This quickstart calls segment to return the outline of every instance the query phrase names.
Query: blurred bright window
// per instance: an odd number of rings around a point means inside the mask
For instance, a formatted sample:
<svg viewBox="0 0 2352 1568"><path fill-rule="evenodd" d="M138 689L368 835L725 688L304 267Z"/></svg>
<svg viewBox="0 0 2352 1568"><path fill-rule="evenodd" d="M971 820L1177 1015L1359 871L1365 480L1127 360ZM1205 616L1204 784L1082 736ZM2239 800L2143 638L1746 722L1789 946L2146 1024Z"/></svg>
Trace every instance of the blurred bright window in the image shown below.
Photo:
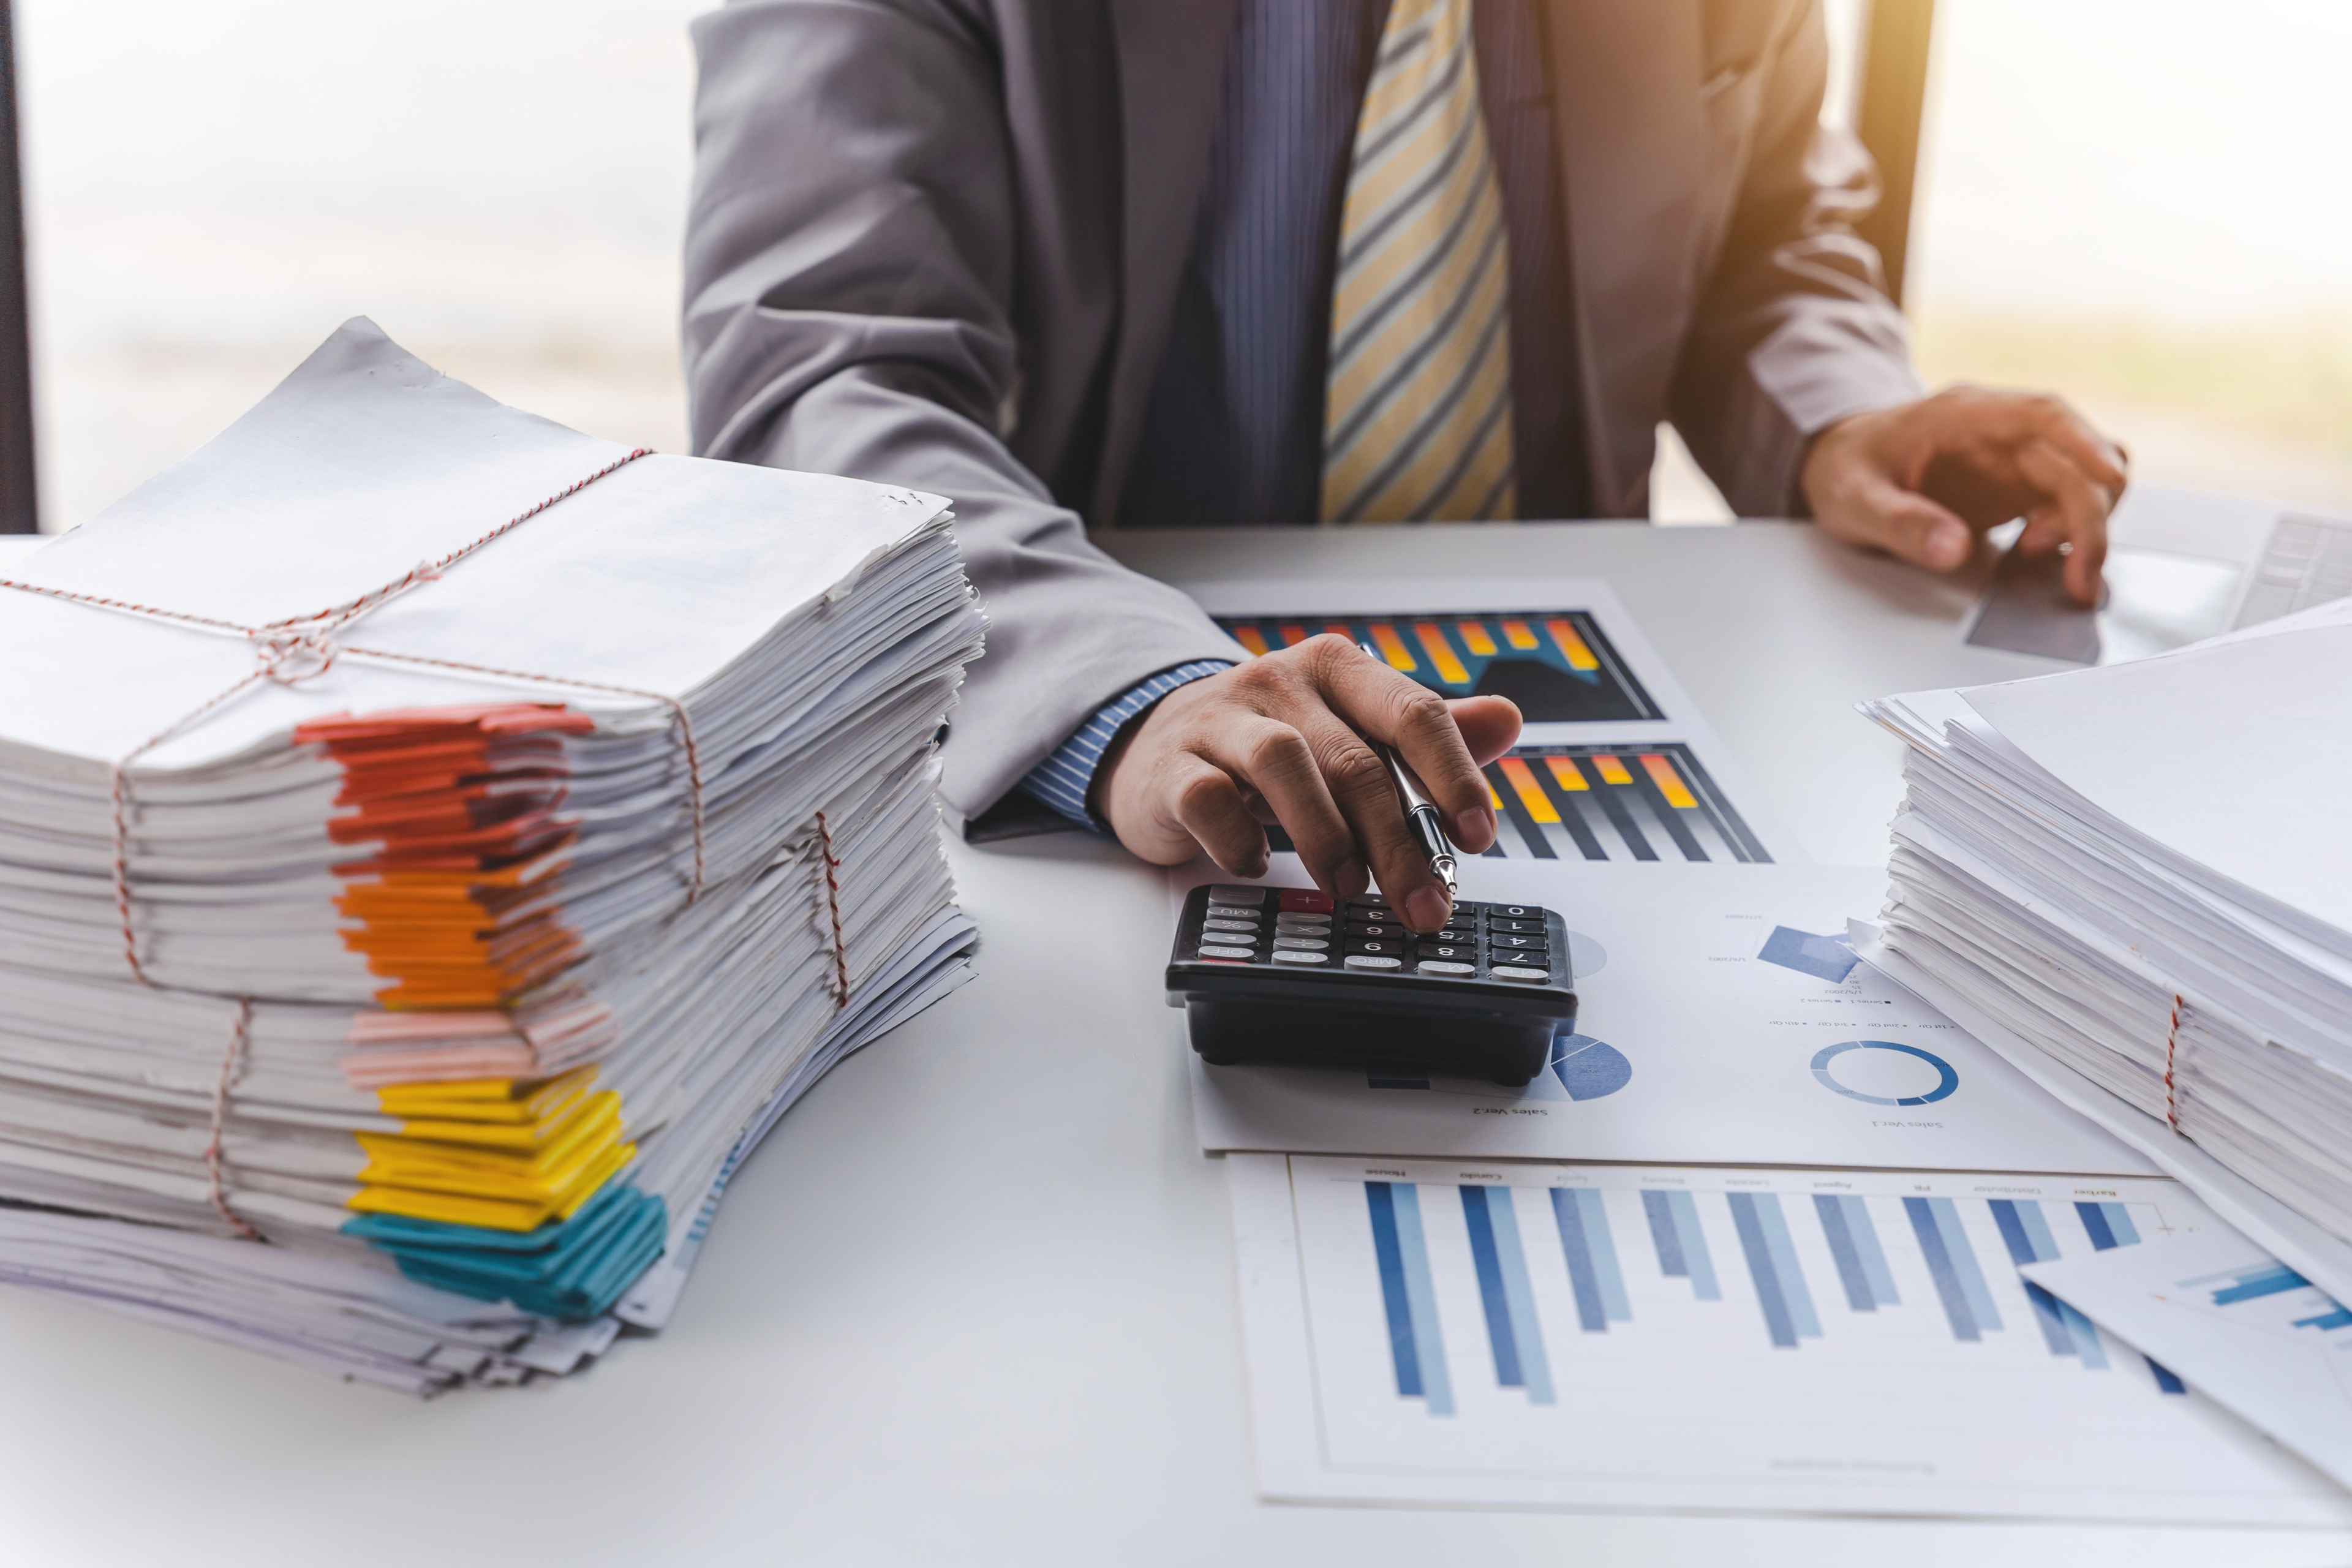
<svg viewBox="0 0 2352 1568"><path fill-rule="evenodd" d="M395 7L288 0L17 0L45 527L71 526L218 430L347 315L364 312L427 359L498 395L601 435L682 451L686 439L677 356L677 253L690 151L688 18L709 0L415 0ZM2352 134L2336 79L2352 54L2352 4L2329 0L1940 0L1912 244L1909 300L1927 378L2057 388L2129 445L2139 474L2352 510L2352 203L2343 199ZM1657 516L1720 515L1711 488L1671 451L1659 467ZM1827 117L1845 119L1863 0L1828 0L1837 76Z"/></svg>

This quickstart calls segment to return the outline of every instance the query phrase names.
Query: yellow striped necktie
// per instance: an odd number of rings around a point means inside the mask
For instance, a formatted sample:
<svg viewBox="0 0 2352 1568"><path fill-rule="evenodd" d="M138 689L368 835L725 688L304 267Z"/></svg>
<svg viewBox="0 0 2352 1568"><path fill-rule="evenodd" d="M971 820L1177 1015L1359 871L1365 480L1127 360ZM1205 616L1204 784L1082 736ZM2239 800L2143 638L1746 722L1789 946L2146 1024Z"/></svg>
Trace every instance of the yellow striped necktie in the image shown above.
<svg viewBox="0 0 2352 1568"><path fill-rule="evenodd" d="M1392 0L1360 115L1344 203L1331 318L1325 420L1322 518L1338 522L1505 518L1514 516L1507 237L1481 109L1468 0Z"/></svg>

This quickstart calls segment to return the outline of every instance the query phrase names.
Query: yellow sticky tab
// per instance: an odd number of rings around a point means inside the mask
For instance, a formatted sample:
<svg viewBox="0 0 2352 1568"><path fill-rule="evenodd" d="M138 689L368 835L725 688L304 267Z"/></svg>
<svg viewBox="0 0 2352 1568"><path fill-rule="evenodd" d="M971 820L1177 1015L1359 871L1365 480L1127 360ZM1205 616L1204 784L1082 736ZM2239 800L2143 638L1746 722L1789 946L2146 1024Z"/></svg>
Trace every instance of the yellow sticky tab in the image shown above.
<svg viewBox="0 0 2352 1568"><path fill-rule="evenodd" d="M596 1068L590 1065L545 1079L489 1079L387 1086L378 1090L379 1107L383 1113L399 1118L520 1124L544 1121L586 1092L596 1078Z"/></svg>

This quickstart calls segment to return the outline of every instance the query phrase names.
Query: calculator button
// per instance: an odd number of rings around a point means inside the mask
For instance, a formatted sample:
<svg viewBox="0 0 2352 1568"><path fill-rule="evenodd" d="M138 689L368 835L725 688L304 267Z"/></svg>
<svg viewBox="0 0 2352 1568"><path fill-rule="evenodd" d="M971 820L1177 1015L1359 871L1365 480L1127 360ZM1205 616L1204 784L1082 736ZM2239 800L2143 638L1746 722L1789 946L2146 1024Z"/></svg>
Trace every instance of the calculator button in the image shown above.
<svg viewBox="0 0 2352 1568"><path fill-rule="evenodd" d="M1436 961L1425 959L1417 963L1416 967L1419 973L1441 975L1471 975L1475 973L1475 965L1470 963Z"/></svg>
<svg viewBox="0 0 2352 1568"><path fill-rule="evenodd" d="M1277 951L1272 955L1275 962L1283 963L1317 964L1328 963L1330 957L1328 952L1298 951Z"/></svg>
<svg viewBox="0 0 2352 1568"><path fill-rule="evenodd" d="M1203 930L1228 931L1244 931L1255 933L1258 929L1258 922L1255 921L1241 921L1219 918L1204 920Z"/></svg>
<svg viewBox="0 0 2352 1568"><path fill-rule="evenodd" d="M1210 900L1214 903L1241 906L1258 907L1264 904L1267 889L1241 885L1213 885L1210 889Z"/></svg>
<svg viewBox="0 0 2352 1568"><path fill-rule="evenodd" d="M1282 911L1328 913L1334 910L1335 902L1330 895L1315 889L1285 889L1280 892L1279 907Z"/></svg>
<svg viewBox="0 0 2352 1568"><path fill-rule="evenodd" d="M1546 922L1541 920L1523 920L1496 918L1489 922L1489 931L1496 932L1543 934L1546 931Z"/></svg>
<svg viewBox="0 0 2352 1568"><path fill-rule="evenodd" d="M1402 942L1393 938L1351 940L1347 942L1345 951L1351 954L1400 956L1403 950Z"/></svg>
<svg viewBox="0 0 2352 1568"><path fill-rule="evenodd" d="M1545 936L1499 933L1490 937L1490 945L1497 951L1510 950L1546 951L1549 945Z"/></svg>
<svg viewBox="0 0 2352 1568"><path fill-rule="evenodd" d="M1347 913L1350 919L1385 920L1391 918L1391 913L1383 897L1369 897L1364 899L1350 901L1347 907Z"/></svg>
<svg viewBox="0 0 2352 1568"><path fill-rule="evenodd" d="M1450 926L1424 936L1423 940L1453 943L1475 944L1477 939L1477 933L1475 928L1468 928Z"/></svg>
<svg viewBox="0 0 2352 1568"><path fill-rule="evenodd" d="M1500 904L1488 905L1488 913L1494 920L1528 920L1540 921L1544 919L1546 911L1538 907Z"/></svg>
<svg viewBox="0 0 2352 1568"><path fill-rule="evenodd" d="M1489 972L1494 978L1525 984L1537 984L1548 981L1549 973L1543 969L1514 965L1495 965Z"/></svg>
<svg viewBox="0 0 2352 1568"><path fill-rule="evenodd" d="M1386 970L1399 968L1402 961L1397 957L1369 953L1349 953L1343 961L1346 967L1363 970Z"/></svg>
<svg viewBox="0 0 2352 1568"><path fill-rule="evenodd" d="M1274 946L1276 951L1298 951L1318 952L1328 951L1330 945L1329 942L1319 938L1279 935L1275 939Z"/></svg>
<svg viewBox="0 0 2352 1568"><path fill-rule="evenodd" d="M1328 931L1333 923L1329 915L1284 914L1277 915L1276 923L1277 931L1307 930L1311 931Z"/></svg>
<svg viewBox="0 0 2352 1568"><path fill-rule="evenodd" d="M1213 931L1203 931L1198 939L1201 942L1246 948L1255 947L1260 940L1255 932Z"/></svg>
<svg viewBox="0 0 2352 1568"><path fill-rule="evenodd" d="M1417 956L1424 960L1433 960L1475 963L1476 956L1475 947L1465 944L1438 944L1423 942L1416 950Z"/></svg>
<svg viewBox="0 0 2352 1568"><path fill-rule="evenodd" d="M1225 945L1210 945L1204 944L1198 948L1198 956L1208 959L1247 960L1255 956L1250 949Z"/></svg>
<svg viewBox="0 0 2352 1568"><path fill-rule="evenodd" d="M1258 921L1264 918L1261 910L1256 909L1233 906L1226 906L1211 903L1203 910L1205 918L1227 918Z"/></svg>
<svg viewBox="0 0 2352 1568"><path fill-rule="evenodd" d="M1350 920L1345 928L1350 936L1365 936L1397 937L1402 934L1402 926L1391 921L1370 921Z"/></svg>

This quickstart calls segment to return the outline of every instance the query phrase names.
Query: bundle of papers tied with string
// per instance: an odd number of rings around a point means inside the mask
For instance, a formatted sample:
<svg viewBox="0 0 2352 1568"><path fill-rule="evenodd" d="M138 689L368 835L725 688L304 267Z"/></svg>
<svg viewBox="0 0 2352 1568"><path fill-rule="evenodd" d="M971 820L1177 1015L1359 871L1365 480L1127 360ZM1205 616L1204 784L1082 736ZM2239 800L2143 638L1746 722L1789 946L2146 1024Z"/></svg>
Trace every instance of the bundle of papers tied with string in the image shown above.
<svg viewBox="0 0 2352 1568"><path fill-rule="evenodd" d="M498 404L417 363L364 321L351 322L236 426L88 524L26 557L0 596L0 1275L415 1391L567 1369L627 1322L660 1325L732 1164L834 1060L961 982L974 931L956 907L936 827L934 742L983 631L940 498L846 479L632 452Z"/></svg>
<svg viewBox="0 0 2352 1568"><path fill-rule="evenodd" d="M1857 945L1864 957L1911 986L2053 1090L2189 1183L2229 1221L2340 1300L2352 1300L2352 834L2346 831L2347 777L2352 777L2352 601L2342 601L2154 658L2002 685L1891 697L1864 708L1908 742L1906 807L1895 822L1890 894L1876 937Z"/></svg>

